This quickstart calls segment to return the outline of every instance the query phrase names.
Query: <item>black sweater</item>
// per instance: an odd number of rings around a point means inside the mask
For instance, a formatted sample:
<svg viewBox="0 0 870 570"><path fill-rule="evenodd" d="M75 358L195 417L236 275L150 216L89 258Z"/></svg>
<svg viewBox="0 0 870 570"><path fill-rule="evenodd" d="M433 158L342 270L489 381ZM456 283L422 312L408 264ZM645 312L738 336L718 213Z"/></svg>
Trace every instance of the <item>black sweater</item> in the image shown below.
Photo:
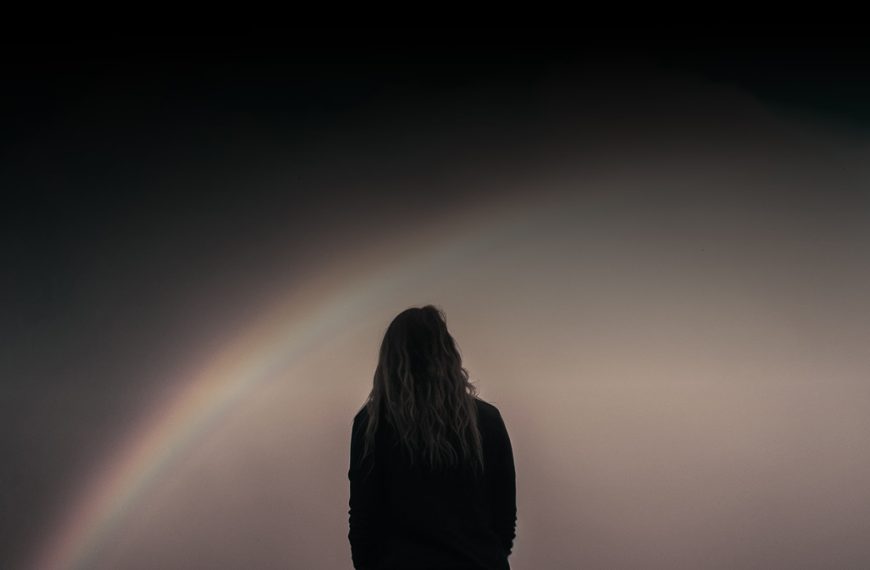
<svg viewBox="0 0 870 570"><path fill-rule="evenodd" d="M476 398L483 445L485 470L482 478L475 476L469 467L432 472L425 469L416 458L412 467L401 450L391 426L385 421L379 422L374 454L362 459L364 430L369 419L365 407L354 417L350 449L349 537L354 568L361 570L399 570L450 569L509 570L508 557L512 550L516 526L515 474L511 442L499 410L491 404Z"/></svg>

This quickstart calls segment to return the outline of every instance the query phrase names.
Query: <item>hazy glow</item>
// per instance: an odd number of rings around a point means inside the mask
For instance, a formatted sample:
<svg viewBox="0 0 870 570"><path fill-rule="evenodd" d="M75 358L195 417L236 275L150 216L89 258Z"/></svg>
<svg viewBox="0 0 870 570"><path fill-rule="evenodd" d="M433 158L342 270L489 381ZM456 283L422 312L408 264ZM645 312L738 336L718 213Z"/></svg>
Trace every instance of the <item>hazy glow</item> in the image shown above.
<svg viewBox="0 0 870 570"><path fill-rule="evenodd" d="M699 149L691 139L661 151L615 153L595 167L541 171L507 185L505 192L405 235L361 247L330 264L304 287L264 306L263 317L207 362L193 367L176 396L133 434L97 477L47 549L40 568L156 568L223 567L339 569L348 567L346 474L350 421L368 392L381 334L392 316L408 306L432 302L442 306L481 396L501 407L513 440L517 467L519 521L513 569L636 568L843 568L870 561L870 548L861 530L870 527L870 456L863 451L870 428L868 261L870 238L862 162L828 156L817 149L762 133L754 143L735 140ZM853 188L831 203L820 183L849 172L840 182Z"/></svg>

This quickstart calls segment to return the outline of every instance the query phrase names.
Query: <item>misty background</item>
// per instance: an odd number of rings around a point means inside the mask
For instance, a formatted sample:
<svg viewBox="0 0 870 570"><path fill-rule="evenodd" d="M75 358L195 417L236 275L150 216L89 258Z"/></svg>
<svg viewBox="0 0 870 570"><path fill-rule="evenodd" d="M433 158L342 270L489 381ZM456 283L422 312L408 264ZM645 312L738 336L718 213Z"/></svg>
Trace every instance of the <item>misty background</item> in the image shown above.
<svg viewBox="0 0 870 570"><path fill-rule="evenodd" d="M95 568L351 568L347 523L349 426L370 389L381 336L395 313L431 302L443 308L479 395L500 408L513 443L517 475L518 528L511 568L861 568L870 564L870 456L865 452L870 413L870 237L868 51L854 44L716 39L588 38L582 42L566 30L319 31L252 38L140 38L9 43L3 52L0 182L4 196L0 333L0 567ZM189 438L158 438L154 458L173 451L116 517L79 518L104 476L191 389L209 395L212 379L244 387ZM100 521L95 540L66 551L55 546L86 520Z"/></svg>

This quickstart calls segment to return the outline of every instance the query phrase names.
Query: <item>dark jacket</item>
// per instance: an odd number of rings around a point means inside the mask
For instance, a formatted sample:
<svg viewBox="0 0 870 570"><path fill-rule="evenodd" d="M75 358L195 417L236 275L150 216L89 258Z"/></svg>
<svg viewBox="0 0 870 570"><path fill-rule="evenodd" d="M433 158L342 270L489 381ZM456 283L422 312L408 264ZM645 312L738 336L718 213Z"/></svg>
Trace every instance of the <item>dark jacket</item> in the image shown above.
<svg viewBox="0 0 870 570"><path fill-rule="evenodd" d="M362 459L364 430L369 419L365 407L354 417L350 449L349 537L354 568L361 570L402 570L447 569L509 570L508 557L512 550L516 526L515 474L511 442L499 410L491 404L476 398L483 445L485 469L482 477L476 477L469 466L433 472L424 468L417 459L411 466L388 421L379 422L374 454Z"/></svg>

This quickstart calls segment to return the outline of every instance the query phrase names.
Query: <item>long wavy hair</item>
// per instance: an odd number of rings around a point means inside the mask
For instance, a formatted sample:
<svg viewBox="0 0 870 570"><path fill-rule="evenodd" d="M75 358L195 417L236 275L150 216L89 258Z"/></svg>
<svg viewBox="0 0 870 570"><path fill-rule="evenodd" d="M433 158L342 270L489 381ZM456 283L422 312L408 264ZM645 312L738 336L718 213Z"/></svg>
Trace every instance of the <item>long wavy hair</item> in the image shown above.
<svg viewBox="0 0 870 570"><path fill-rule="evenodd" d="M453 337L449 334L444 313L441 309L430 304L420 308L414 307L404 310L393 319L384 335L373 380L373 387L364 406L368 412L363 458L373 450L379 423L384 420L392 427L411 464L417 459L432 470L461 465L471 466L476 474L483 473L484 463L476 400L478 391L470 381L468 372L462 365L461 356Z"/></svg>

